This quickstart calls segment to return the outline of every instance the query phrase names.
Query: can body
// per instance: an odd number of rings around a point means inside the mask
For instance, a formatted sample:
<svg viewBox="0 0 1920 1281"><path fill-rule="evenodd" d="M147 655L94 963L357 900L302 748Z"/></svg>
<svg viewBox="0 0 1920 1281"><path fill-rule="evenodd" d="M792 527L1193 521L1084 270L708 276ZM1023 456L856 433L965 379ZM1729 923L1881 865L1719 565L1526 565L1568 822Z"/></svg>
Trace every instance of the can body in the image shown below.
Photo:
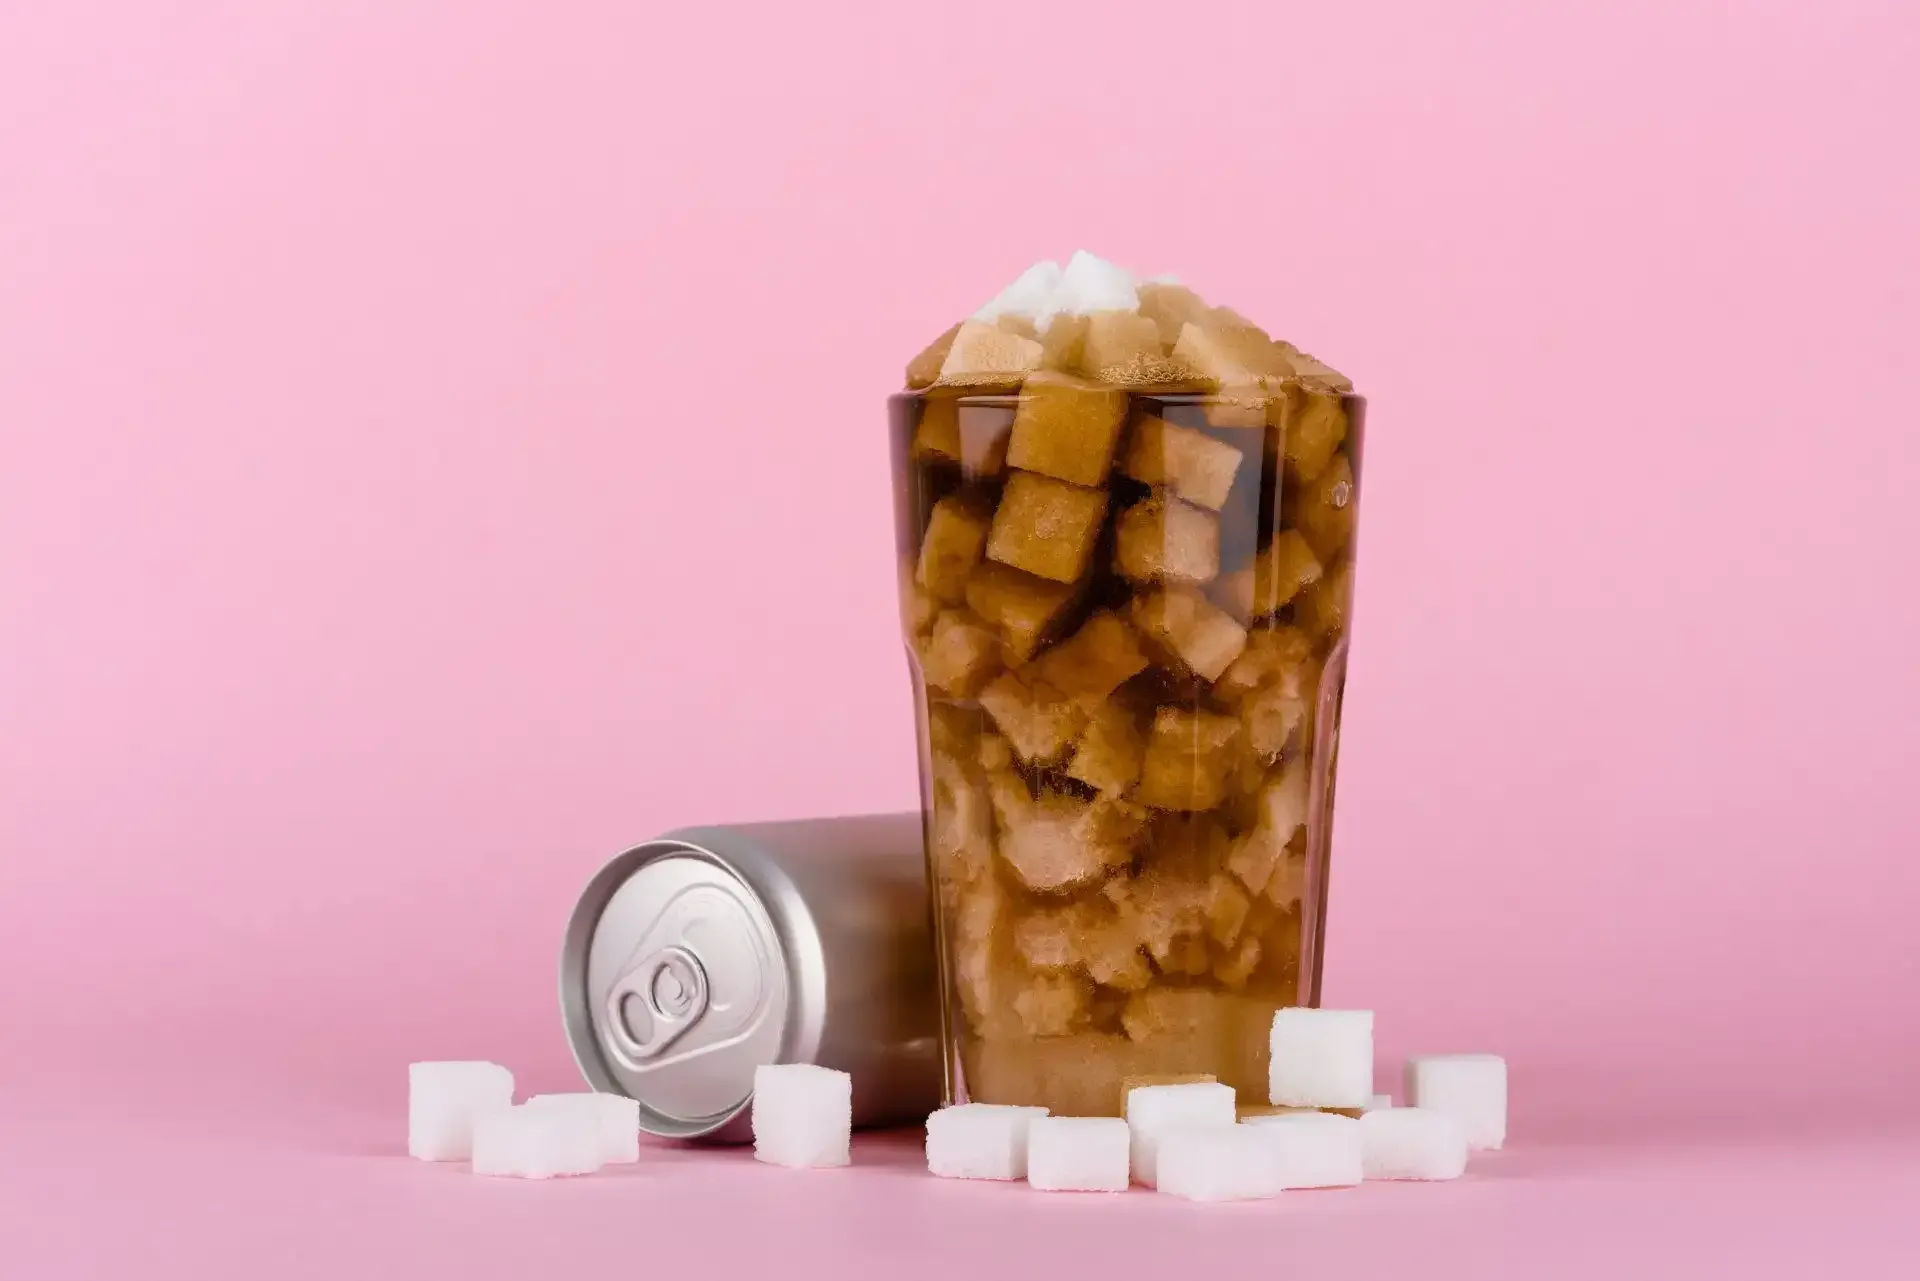
<svg viewBox="0 0 1920 1281"><path fill-rule="evenodd" d="M1060 1114L1116 1114L1127 1077L1208 1073L1253 1099L1266 1097L1268 1026L1277 1007L1317 1004L1360 471L1363 400L1319 383L1295 381L1245 400L1206 394L1077 391L1080 417L1068 417L1032 387L1000 395L938 389L892 397L891 424L903 625L918 714L921 776L941 959L951 1099L1045 1106ZM1007 447L1028 424L1027 449Z"/></svg>
<svg viewBox="0 0 1920 1281"><path fill-rule="evenodd" d="M905 814L686 828L627 850L594 875L574 910L563 947L560 987L563 1018L576 1061L592 1086L637 1099L644 1129L663 1137L747 1141L753 1068L778 1061L815 1063L851 1073L856 1127L920 1121L941 1099L940 1003L928 908L922 818Z"/></svg>

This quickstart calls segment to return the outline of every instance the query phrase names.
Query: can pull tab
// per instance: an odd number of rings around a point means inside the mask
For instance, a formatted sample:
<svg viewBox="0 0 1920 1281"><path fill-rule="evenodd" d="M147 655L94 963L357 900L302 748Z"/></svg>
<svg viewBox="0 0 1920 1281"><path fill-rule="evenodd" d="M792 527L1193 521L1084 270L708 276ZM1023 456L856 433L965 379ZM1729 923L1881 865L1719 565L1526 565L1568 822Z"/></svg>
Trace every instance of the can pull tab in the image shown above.
<svg viewBox="0 0 1920 1281"><path fill-rule="evenodd" d="M707 977L696 957L684 948L673 946L656 951L622 977L608 993L603 1026L609 1030L614 1048L637 1066L660 1055L694 1025L708 1009L709 991Z"/></svg>

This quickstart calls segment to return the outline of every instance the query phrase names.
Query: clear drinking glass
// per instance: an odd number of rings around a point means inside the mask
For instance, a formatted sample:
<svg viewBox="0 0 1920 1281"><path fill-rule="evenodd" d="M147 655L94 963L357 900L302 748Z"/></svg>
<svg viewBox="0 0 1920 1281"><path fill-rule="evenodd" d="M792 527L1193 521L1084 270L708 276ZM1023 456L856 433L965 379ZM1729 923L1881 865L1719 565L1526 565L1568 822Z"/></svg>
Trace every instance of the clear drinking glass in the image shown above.
<svg viewBox="0 0 1920 1281"><path fill-rule="evenodd" d="M1131 392L1040 373L1012 394L969 394L939 387L890 399L903 626L914 684L922 791L941 976L948 1100L1039 1105L1067 1115L1118 1115L1127 1078L1210 1074L1252 1100L1266 1098L1267 1030L1276 1007L1318 1004L1339 722L1346 657L1364 400L1308 378L1247 395Z"/></svg>

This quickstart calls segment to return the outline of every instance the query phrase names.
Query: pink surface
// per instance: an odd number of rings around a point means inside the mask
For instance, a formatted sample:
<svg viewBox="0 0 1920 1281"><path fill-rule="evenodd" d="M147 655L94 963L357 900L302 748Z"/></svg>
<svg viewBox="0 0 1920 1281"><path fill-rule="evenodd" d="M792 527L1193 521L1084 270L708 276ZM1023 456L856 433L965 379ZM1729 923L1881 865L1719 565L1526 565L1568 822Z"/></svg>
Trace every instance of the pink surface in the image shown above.
<svg viewBox="0 0 1920 1281"><path fill-rule="evenodd" d="M631 1231L623 1196L754 1196L770 1222L878 1255L925 1249L940 1208L1054 1223L990 1190L929 1188L879 1171L810 1183L691 1156L687 1183L641 1173L590 1188L481 1188L390 1154L398 1137L392 1094L409 1057L497 1056L537 1085L565 1086L551 984L571 894L608 854L685 821L908 807L914 800L905 670L895 640L882 401L908 354L1034 259L1083 245L1145 271L1172 270L1351 371L1373 398L1356 636L1340 796L1328 998L1379 1009L1384 1049L1499 1048L1540 1109L1539 1145L1456 1190L1368 1191L1301 1229L1302 1249L1489 1251L1491 1275L1575 1242L1579 1268L1670 1232L1675 1266L1721 1250L1792 1272L1819 1241L1871 1240L1892 1139L1824 1140L1803 1163L1778 1128L1787 1115L1901 1125L1919 1112L1920 435L1912 430L1920 31L1911 5L1088 3L725 7L393 2L0 7L0 1095L27 1134L0 1155L13 1201L49 1215L31 1276L73 1277L182 1257L404 1251L503 1270L539 1245L586 1252L669 1238L668 1250L720 1238ZM1091 1207L1100 1230L1029 1236L1027 1249L1120 1251L1148 1240L1205 1247L1255 1221ZM70 1141L54 1113L21 1101L75 1067L111 1079L126 1126L32 1176L38 1145ZM250 1081L257 1107L270 1086L303 1110L213 1126L205 1091ZM732 1235L723 1247L784 1257L772 1231ZM633 1216L671 1225L686 1208L635 1197ZM91 1231L110 1200L136 1226L122 1237ZM1687 1145L1645 1137L1665 1118L1690 1126Z"/></svg>

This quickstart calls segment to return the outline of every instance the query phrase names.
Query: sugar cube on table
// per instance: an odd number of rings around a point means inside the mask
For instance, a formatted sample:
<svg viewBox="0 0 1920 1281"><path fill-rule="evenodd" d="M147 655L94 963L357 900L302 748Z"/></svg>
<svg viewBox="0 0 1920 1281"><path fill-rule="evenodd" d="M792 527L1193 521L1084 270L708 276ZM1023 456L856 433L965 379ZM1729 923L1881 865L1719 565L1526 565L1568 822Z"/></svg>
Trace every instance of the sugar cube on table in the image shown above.
<svg viewBox="0 0 1920 1281"><path fill-rule="evenodd" d="M971 1103L939 1109L928 1116L926 1146L928 1170L938 1177L989 1180L1017 1180L1027 1176L1029 1168L1029 1127L1047 1116L1047 1108Z"/></svg>
<svg viewBox="0 0 1920 1281"><path fill-rule="evenodd" d="M591 1174L603 1166L608 1145L603 1116L579 1106L526 1105L489 1112L479 1119L473 1136L472 1171L478 1175L543 1179L552 1177Z"/></svg>
<svg viewBox="0 0 1920 1281"><path fill-rule="evenodd" d="M1123 1192L1129 1185L1130 1159L1130 1131L1126 1121L1112 1117L1041 1117L1033 1120L1028 1134L1027 1177L1030 1187L1043 1191Z"/></svg>
<svg viewBox="0 0 1920 1281"><path fill-rule="evenodd" d="M500 1065L482 1061L413 1062L409 1067L409 1155L427 1161L468 1160L472 1153L474 1126L483 1114L511 1107L514 1084L512 1073Z"/></svg>
<svg viewBox="0 0 1920 1281"><path fill-rule="evenodd" d="M751 1116L756 1161L793 1168L826 1168L850 1165L851 1078L847 1073L809 1064L762 1065L755 1069Z"/></svg>
<svg viewBox="0 0 1920 1281"><path fill-rule="evenodd" d="M635 1100L618 1094L582 1092L534 1095L527 1100L527 1107L575 1111L586 1117L599 1129L603 1139L602 1157L607 1164L633 1163L639 1160L639 1103Z"/></svg>
<svg viewBox="0 0 1920 1281"><path fill-rule="evenodd" d="M1130 1133L1130 1159L1133 1179L1151 1188L1157 1184L1157 1157L1163 1136L1176 1129L1231 1128L1236 1124L1233 1088L1221 1083L1196 1082L1185 1084L1137 1087L1126 1094L1124 1110Z"/></svg>
<svg viewBox="0 0 1920 1281"><path fill-rule="evenodd" d="M1393 1108L1394 1104L1391 1094L1373 1094L1362 1109L1363 1113Z"/></svg>
<svg viewBox="0 0 1920 1281"><path fill-rule="evenodd" d="M1364 1175L1368 1180L1450 1180L1464 1173L1468 1157L1467 1134L1457 1119L1447 1114L1419 1107L1384 1109L1365 1113L1358 1121L1362 1138Z"/></svg>
<svg viewBox="0 0 1920 1281"><path fill-rule="evenodd" d="M1411 1106L1448 1113L1460 1122L1472 1150L1491 1150L1503 1147L1507 1125L1507 1065L1502 1057L1490 1054L1455 1054L1412 1057L1405 1066L1405 1090Z"/></svg>
<svg viewBox="0 0 1920 1281"><path fill-rule="evenodd" d="M1186 1126L1171 1128L1159 1139L1157 1190L1193 1201L1219 1201L1274 1197L1284 1190L1280 1166L1268 1137L1256 1126L1235 1125L1226 1127Z"/></svg>
<svg viewBox="0 0 1920 1281"><path fill-rule="evenodd" d="M1363 1140L1358 1119L1323 1112L1307 1111L1244 1118L1242 1125L1254 1127L1269 1140L1278 1164L1282 1188L1299 1189L1351 1186L1363 1181Z"/></svg>
<svg viewBox="0 0 1920 1281"><path fill-rule="evenodd" d="M1292 1007L1275 1011L1270 1037L1269 1101L1275 1104L1329 1108L1362 1108L1372 1096L1373 1058L1373 1012Z"/></svg>

